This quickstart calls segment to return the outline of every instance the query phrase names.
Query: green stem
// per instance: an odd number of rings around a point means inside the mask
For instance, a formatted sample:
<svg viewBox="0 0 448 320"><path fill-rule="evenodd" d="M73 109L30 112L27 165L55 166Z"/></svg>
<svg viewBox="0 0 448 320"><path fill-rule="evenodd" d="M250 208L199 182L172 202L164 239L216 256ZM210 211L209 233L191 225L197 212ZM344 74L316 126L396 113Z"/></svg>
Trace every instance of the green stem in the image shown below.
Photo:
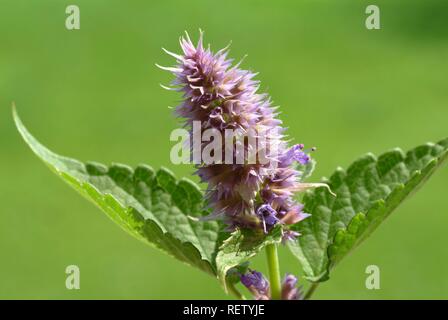
<svg viewBox="0 0 448 320"><path fill-rule="evenodd" d="M271 296L273 300L281 300L281 283L280 270L276 244L271 244L266 246L266 251L268 264L270 284Z"/></svg>
<svg viewBox="0 0 448 320"><path fill-rule="evenodd" d="M306 293L304 297L304 300L309 300L313 294L315 290L316 290L320 283L321 282L314 282L316 283L312 283L310 287Z"/></svg>
<svg viewBox="0 0 448 320"><path fill-rule="evenodd" d="M227 286L228 292L234 295L237 299L242 300L246 300L246 297L238 291L238 290L234 285L234 284L227 282Z"/></svg>

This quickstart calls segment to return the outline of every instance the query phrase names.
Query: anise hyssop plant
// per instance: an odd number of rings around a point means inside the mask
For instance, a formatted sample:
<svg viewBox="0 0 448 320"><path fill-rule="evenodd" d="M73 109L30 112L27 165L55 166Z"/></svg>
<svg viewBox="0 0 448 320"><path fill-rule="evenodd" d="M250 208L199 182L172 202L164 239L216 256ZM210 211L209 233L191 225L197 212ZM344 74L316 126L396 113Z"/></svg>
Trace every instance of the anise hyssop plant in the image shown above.
<svg viewBox="0 0 448 320"><path fill-rule="evenodd" d="M180 92L183 99L174 112L182 121L184 133L182 143L195 167L195 173L205 187L205 192L187 178L178 180L166 167L155 171L147 165L139 165L135 169L117 163L108 167L94 162L84 163L55 154L39 143L25 128L14 109L14 116L17 128L28 145L54 172L103 210L110 218L133 236L163 251L181 261L208 273L219 280L225 291L243 299L238 283L246 287L254 299L266 300L271 299L297 300L310 298L318 283L327 280L333 267L368 236L403 200L415 190L447 159L448 139L420 146L404 153L398 148L378 156L368 154L358 159L346 170L338 168L330 178L314 183L306 182L316 165L310 154L315 148L305 149L303 144L291 145L276 110L267 94L259 92L259 81L255 80L256 73L242 69L227 57L227 47L215 53L203 46L201 33L198 43L194 44L187 35L179 40L182 52L177 54L167 51L175 60L174 66L161 68L175 74L171 85L163 88ZM297 278L289 273L281 277L277 249L279 245L287 246L303 268L304 278L311 282L308 292L302 293L297 284ZM264 249L266 253L269 273L268 277L250 267L249 260Z"/></svg>

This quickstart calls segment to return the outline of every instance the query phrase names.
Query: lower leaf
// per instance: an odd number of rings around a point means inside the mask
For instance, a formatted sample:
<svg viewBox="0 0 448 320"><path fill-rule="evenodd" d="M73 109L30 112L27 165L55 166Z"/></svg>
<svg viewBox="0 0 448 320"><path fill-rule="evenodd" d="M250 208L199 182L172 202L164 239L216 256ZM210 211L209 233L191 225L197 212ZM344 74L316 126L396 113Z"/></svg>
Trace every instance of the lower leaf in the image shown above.
<svg viewBox="0 0 448 320"><path fill-rule="evenodd" d="M336 197L332 196L324 187L308 192L304 197L305 212L309 212L313 215L293 228L302 234L296 242L290 242L288 246L302 265L307 279L314 282L324 281L328 279L330 270L352 250L368 237L391 212L411 194L417 190L448 157L448 138L436 144L429 143L411 150L406 154L398 149L385 153L377 158L370 153L356 161L345 171L339 167L327 182L331 190L336 193Z"/></svg>
<svg viewBox="0 0 448 320"><path fill-rule="evenodd" d="M204 211L203 195L194 183L186 179L177 180L169 170L162 168L156 173L149 166L141 165L134 169L125 165L117 164L107 167L98 163L85 163L55 154L39 143L27 130L14 109L14 117L17 128L25 141L36 155L55 173L85 197L101 209L116 223L134 237L159 249L183 262L200 269L212 275L216 275L215 255L223 239L219 235L220 226L217 221L198 222L198 218L209 213Z"/></svg>

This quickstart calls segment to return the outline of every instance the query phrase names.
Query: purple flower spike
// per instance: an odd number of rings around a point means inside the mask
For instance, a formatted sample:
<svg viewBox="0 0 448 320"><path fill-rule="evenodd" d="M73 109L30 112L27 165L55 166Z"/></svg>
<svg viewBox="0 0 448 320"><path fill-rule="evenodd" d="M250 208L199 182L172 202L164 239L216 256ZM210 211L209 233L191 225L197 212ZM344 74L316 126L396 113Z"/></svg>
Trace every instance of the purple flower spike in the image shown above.
<svg viewBox="0 0 448 320"><path fill-rule="evenodd" d="M249 272L245 274L240 276L241 283L247 288L249 289L254 296L256 300L270 300L270 292L269 283L263 275L263 274L254 270L250 270Z"/></svg>
<svg viewBox="0 0 448 320"><path fill-rule="evenodd" d="M304 150L304 145L302 144L296 144L287 150L284 156L281 160L283 165L290 165L295 161L296 161L302 165L304 165L308 164L311 158L308 153L315 150L315 148L307 149L309 150Z"/></svg>
<svg viewBox="0 0 448 320"><path fill-rule="evenodd" d="M278 114L268 95L258 92L259 82L254 79L256 73L238 68L240 64L232 65L232 60L227 57L227 48L214 52L202 45L202 31L197 45L193 44L188 35L179 39L183 54L177 54L164 50L177 60L175 67L160 67L173 73L175 77L171 89L182 92L184 100L176 109L176 114L184 120L185 127L189 129L191 136L194 136L194 125L199 121L201 131L211 129L220 133L223 138L227 129L231 129L236 137L245 135L250 132L255 132L258 143L250 145L239 142L229 148L225 145L217 155L226 160L226 150L233 150L230 156L230 162L208 163L202 162L196 163L197 173L202 182L207 183L206 199L213 213L205 219L222 219L228 226L229 232L236 228L251 229L262 229L266 233L282 218L284 223L299 221L304 217L290 214L299 205L293 198L295 192L302 191L308 187L299 182L299 173L293 166L294 160L304 165L310 160L309 156L303 145L298 145L288 148L281 121L277 118ZM192 152L201 155L208 143L203 142L198 145L191 145ZM255 161L249 161L249 151L256 149ZM260 149L254 147L258 146L262 136L265 140L265 147ZM237 161L242 156L244 161ZM267 162L260 159L269 159Z"/></svg>
<svg viewBox="0 0 448 320"><path fill-rule="evenodd" d="M282 300L301 300L302 298L301 292L300 292L299 288L296 287L297 283L297 278L291 274L287 274L284 279L283 281L282 288Z"/></svg>
<svg viewBox="0 0 448 320"><path fill-rule="evenodd" d="M254 270L250 270L247 273L240 276L240 280L243 285L251 292L256 300L271 300L270 289L270 285L267 279L263 275L263 274ZM297 278L290 274L286 274L282 282L281 295L281 300L302 300L302 295L299 288L297 286Z"/></svg>
<svg viewBox="0 0 448 320"><path fill-rule="evenodd" d="M282 244L286 244L289 241L295 241L300 235L300 233L290 230L284 230L282 236Z"/></svg>
<svg viewBox="0 0 448 320"><path fill-rule="evenodd" d="M277 217L277 211L272 208L269 204L263 204L257 209L256 214L261 220L263 225L263 229L266 234L270 228L276 224L279 220Z"/></svg>
<svg viewBox="0 0 448 320"><path fill-rule="evenodd" d="M296 205L288 212L281 218L281 222L285 224L290 225L295 224L307 218L312 215L302 212L303 208L303 205Z"/></svg>

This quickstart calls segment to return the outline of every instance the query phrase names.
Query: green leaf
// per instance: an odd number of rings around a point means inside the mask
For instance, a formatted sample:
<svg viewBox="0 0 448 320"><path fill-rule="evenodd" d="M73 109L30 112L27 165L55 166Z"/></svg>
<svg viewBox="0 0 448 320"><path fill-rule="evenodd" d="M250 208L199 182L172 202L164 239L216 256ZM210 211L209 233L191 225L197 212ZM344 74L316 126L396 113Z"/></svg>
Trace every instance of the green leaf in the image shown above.
<svg viewBox="0 0 448 320"><path fill-rule="evenodd" d="M198 187L192 182L186 179L177 180L169 170L163 168L156 172L147 165L138 165L134 170L126 165L114 164L109 167L93 162L85 163L55 154L39 143L26 129L14 109L14 120L19 131L25 141L36 155L55 173L101 209L115 222L134 237L147 243L188 264L213 275L216 275L215 256L221 241L218 237L220 227L217 222L197 222L198 218L208 213L204 211L203 196Z"/></svg>
<svg viewBox="0 0 448 320"><path fill-rule="evenodd" d="M216 258L217 273L220 281L224 288L226 288L228 279L226 278L229 276L228 271L235 267L243 264L256 255L267 245L272 244L277 244L281 242L281 227L278 225L270 231L268 235L258 231L246 230L237 230L228 238L222 244Z"/></svg>
<svg viewBox="0 0 448 320"><path fill-rule="evenodd" d="M373 154L368 154L353 163L346 172L339 167L327 182L337 197L332 196L325 188L320 188L307 192L304 197L305 212L312 213L311 217L296 225L294 229L302 234L297 241L289 243L289 247L302 265L307 279L314 282L324 281L328 279L330 270L345 256L371 234L386 217L404 200L428 179L431 175L448 157L448 138L436 144L429 143L411 150L405 154L399 149L392 150L376 158Z"/></svg>

